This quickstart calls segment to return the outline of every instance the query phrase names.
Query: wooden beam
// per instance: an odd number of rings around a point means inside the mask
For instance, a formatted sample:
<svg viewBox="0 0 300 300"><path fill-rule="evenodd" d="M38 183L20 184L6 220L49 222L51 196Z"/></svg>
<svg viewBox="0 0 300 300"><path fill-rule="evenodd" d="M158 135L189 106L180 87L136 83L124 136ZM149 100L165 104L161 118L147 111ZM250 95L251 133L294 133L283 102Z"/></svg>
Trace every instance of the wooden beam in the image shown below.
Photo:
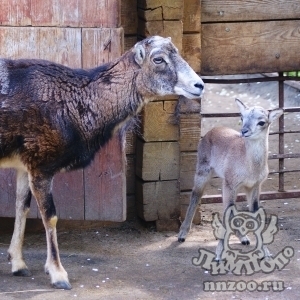
<svg viewBox="0 0 300 300"><path fill-rule="evenodd" d="M232 74L270 72L279 72L300 69L299 43L300 37L300 21L281 21L259 22L227 23L202 24L202 47L201 70L201 75Z"/></svg>
<svg viewBox="0 0 300 300"><path fill-rule="evenodd" d="M202 0L202 22L215 22L238 21L246 21L269 20L298 19L300 19L299 0L225 0Z"/></svg>

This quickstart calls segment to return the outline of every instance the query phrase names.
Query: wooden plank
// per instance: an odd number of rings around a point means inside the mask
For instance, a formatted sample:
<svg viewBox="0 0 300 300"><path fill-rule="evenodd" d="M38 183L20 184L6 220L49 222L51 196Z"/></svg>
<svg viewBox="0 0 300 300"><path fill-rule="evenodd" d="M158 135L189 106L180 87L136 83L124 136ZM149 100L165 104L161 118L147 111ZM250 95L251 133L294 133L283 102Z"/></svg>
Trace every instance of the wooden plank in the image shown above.
<svg viewBox="0 0 300 300"><path fill-rule="evenodd" d="M177 102L178 101L157 101L148 103L145 107L142 113L142 122L141 126L143 134L142 135L143 139L148 142L151 141L177 141L179 137L179 129L177 124L174 124L174 114Z"/></svg>
<svg viewBox="0 0 300 300"><path fill-rule="evenodd" d="M122 148L118 134L109 141L107 145L97 154L92 165L84 169L85 199L85 220L96 220L120 222L126 220L126 201L125 154Z"/></svg>
<svg viewBox="0 0 300 300"><path fill-rule="evenodd" d="M84 220L84 196L83 169L78 170L66 173L60 173L55 175L53 183L53 197L55 204L57 212L57 216L61 219L72 220Z"/></svg>
<svg viewBox="0 0 300 300"><path fill-rule="evenodd" d="M201 29L201 0L191 0L187 1L184 1L183 25L183 31L184 33L188 33L192 32L192 33L196 32L200 33Z"/></svg>
<svg viewBox="0 0 300 300"><path fill-rule="evenodd" d="M38 28L18 27L12 28L3 26L0 30L0 52L2 57L19 58L37 58L48 59L56 62L75 67L81 67L81 62L80 29L62 28ZM83 212L84 196L82 177L82 171L65 174L59 174L55 177L53 191L55 203L59 217L65 219L83 219ZM9 181L9 191L3 187L5 193L1 193L1 203L5 203L9 204L4 211L0 212L1 216L15 217L15 176L11 177L12 171L5 170L1 170L1 174L5 174L6 180L2 182L3 176L0 180L1 184L6 184L5 182ZM29 217L36 218L38 215L36 203L33 197ZM67 190L64 186L68 186Z"/></svg>
<svg viewBox="0 0 300 300"><path fill-rule="evenodd" d="M138 7L140 10L139 15L145 19L143 20L148 20L149 22L152 18L153 20L153 15L157 16L161 16L159 20L181 20L183 17L183 4L184 0L163 0L165 1L157 0L138 0ZM144 11L144 16L142 12L142 11Z"/></svg>
<svg viewBox="0 0 300 300"><path fill-rule="evenodd" d="M126 217L126 184L125 153L122 148L122 143L116 135L109 143L105 145L97 155L93 164L84 170L85 194L85 219L90 220L117 221L115 222L124 221ZM90 68L112 60L120 56L123 50L123 29L112 29L108 28L96 29L82 29L82 47L83 51L82 58L84 68Z"/></svg>
<svg viewBox="0 0 300 300"><path fill-rule="evenodd" d="M181 153L180 164L180 190L183 191L190 190L193 188L194 182L194 177L196 169L197 156L197 152L183 152Z"/></svg>
<svg viewBox="0 0 300 300"><path fill-rule="evenodd" d="M31 25L31 15L30 8L31 0L0 0L0 25L5 26L26 26Z"/></svg>
<svg viewBox="0 0 300 300"><path fill-rule="evenodd" d="M132 48L137 42L137 36L125 36L124 39L124 52L125 52Z"/></svg>
<svg viewBox="0 0 300 300"><path fill-rule="evenodd" d="M81 67L81 29L67 28L22 27L0 27L0 56L8 58L37 58L46 59L72 67Z"/></svg>
<svg viewBox="0 0 300 300"><path fill-rule="evenodd" d="M300 58L298 54L299 49L300 31L300 20L298 21L281 21L259 22L228 23L208 24L202 24L202 50L201 75L230 74L270 72L279 72L300 69Z"/></svg>
<svg viewBox="0 0 300 300"><path fill-rule="evenodd" d="M32 20L31 22L33 26L46 26L91 27L100 27L115 28L120 26L120 6L121 4L119 0L112 0L108 1L104 0L84 0L80 1L76 0L59 0L55 1L51 0L31 0L31 16Z"/></svg>
<svg viewBox="0 0 300 300"><path fill-rule="evenodd" d="M121 1L121 25L124 29L125 36L126 35L133 35L137 33L137 26L138 22L137 11L137 0L125 0Z"/></svg>
<svg viewBox="0 0 300 300"><path fill-rule="evenodd" d="M15 216L15 212L16 192L16 179L15 181L16 174L15 170L9 169L1 169L0 172L0 191L1 199L0 212L0 216L13 217Z"/></svg>
<svg viewBox="0 0 300 300"><path fill-rule="evenodd" d="M182 36L183 32L182 21L155 21L147 22L143 20L139 19L138 26L138 34L141 36L148 36L159 35L163 37L171 37L173 42L180 52L182 51Z"/></svg>
<svg viewBox="0 0 300 300"><path fill-rule="evenodd" d="M156 142L146 143L138 139L137 142L136 174L142 179L146 181L169 180L178 179L179 175L179 146L177 142Z"/></svg>
<svg viewBox="0 0 300 300"><path fill-rule="evenodd" d="M201 70L201 37L200 33L195 33L197 34L183 34L182 43L182 55L183 57L194 70L194 71L199 73Z"/></svg>
<svg viewBox="0 0 300 300"><path fill-rule="evenodd" d="M80 27L89 27L112 28L117 28L121 26L121 0L85 0L80 2L80 8L82 12L82 16L80 22ZM59 0L64 1L66 0Z"/></svg>
<svg viewBox="0 0 300 300"><path fill-rule="evenodd" d="M269 20L298 19L300 19L299 0L225 0L202 0L201 10L202 14L202 22L215 22L238 21L246 21Z"/></svg>
<svg viewBox="0 0 300 300"><path fill-rule="evenodd" d="M197 151L197 149L201 135L201 118L200 114L181 114L180 117L180 140L179 138L180 151Z"/></svg>
<svg viewBox="0 0 300 300"><path fill-rule="evenodd" d="M89 28L82 28L82 58L83 68L91 68L113 60L120 56L121 56L124 47L123 30L122 28L110 29L112 28L97 28L93 29Z"/></svg>
<svg viewBox="0 0 300 300"><path fill-rule="evenodd" d="M147 182L137 181L137 192L136 194L138 214L140 217L146 221L154 221L160 219L175 219L179 217L180 213L180 200L179 195L178 180L174 180L172 181L165 181Z"/></svg>

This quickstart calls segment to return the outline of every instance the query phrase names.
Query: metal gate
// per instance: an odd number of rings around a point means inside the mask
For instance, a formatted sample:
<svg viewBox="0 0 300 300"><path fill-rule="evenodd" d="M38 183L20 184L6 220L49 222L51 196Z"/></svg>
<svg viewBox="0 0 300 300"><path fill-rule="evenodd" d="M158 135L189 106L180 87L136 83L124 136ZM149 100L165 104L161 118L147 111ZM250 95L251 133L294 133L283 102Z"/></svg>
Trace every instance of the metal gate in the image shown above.
<svg viewBox="0 0 300 300"><path fill-rule="evenodd" d="M269 155L269 160L278 160L278 170L269 173L269 175L278 174L278 191L272 191L262 192L260 195L260 200L268 200L279 199L296 198L300 197L300 189L285 190L285 176L287 173L300 172L300 160L299 162L299 166L288 170L285 167L285 159L300 158L300 153L285 153L284 140L286 134L300 134L300 125L298 130L285 130L285 119L283 114L279 120L278 131L270 133L270 135L278 135L278 153L276 154ZM284 76L283 71L274 75L257 78L225 79L220 79L204 78L204 83L217 84L238 84L243 83L266 82L278 82L278 106L284 109L284 113L291 113L300 112L300 107L285 107L284 87L285 81L300 81L300 77ZM219 118L238 117L240 113L201 113L202 118ZM222 202L222 195L207 195L202 198L202 204L218 203ZM238 194L237 201L245 201L245 194Z"/></svg>

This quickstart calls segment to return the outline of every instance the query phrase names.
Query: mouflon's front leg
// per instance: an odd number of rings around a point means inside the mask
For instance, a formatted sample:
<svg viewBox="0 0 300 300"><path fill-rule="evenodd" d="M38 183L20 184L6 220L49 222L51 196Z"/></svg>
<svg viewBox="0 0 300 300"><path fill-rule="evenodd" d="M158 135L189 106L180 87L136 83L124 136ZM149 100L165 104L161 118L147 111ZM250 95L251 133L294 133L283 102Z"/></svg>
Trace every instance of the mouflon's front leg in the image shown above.
<svg viewBox="0 0 300 300"><path fill-rule="evenodd" d="M56 225L58 218L57 218L55 206L53 201L51 187L52 189L52 179L54 178L43 174L31 174L29 178L30 178L30 186L33 193L36 199L45 229L46 233L47 245L47 258L45 266L45 270L50 276L53 287L60 289L72 289L68 279L68 275L61 263L60 260L57 238Z"/></svg>

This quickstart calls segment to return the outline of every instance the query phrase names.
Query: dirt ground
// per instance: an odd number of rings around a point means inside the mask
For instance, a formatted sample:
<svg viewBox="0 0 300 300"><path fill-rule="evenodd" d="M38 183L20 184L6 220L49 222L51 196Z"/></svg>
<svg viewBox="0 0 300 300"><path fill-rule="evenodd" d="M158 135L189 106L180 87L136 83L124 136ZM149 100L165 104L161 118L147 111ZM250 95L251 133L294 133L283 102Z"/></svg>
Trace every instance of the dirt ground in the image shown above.
<svg viewBox="0 0 300 300"><path fill-rule="evenodd" d="M10 234L1 235L0 242L0 299L83 299L87 300L100 299L216 299L299 299L300 289L299 281L300 271L299 200L290 200L270 201L261 204L266 208L268 214L277 214L279 219L279 231L275 236L274 242L267 248L275 255L287 246L294 247L294 255L288 265L281 271L276 270L270 274L259 273L249 276L238 276L230 274L214 276L200 267L192 265L192 258L197 257L199 247L214 251L217 243L212 233L211 222L203 221L202 225L195 226L184 244L177 243L177 232L156 232L150 228L145 228L137 222L127 222L116 228L95 228L91 230L76 230L60 231L58 236L62 262L68 273L73 289L69 291L55 290L50 287L48 275L43 272L43 268L46 258L46 247L44 233L32 233L26 235L24 256L32 273L31 277L15 277L11 275L6 252L10 239ZM264 292L235 291L221 292L211 291L207 292L203 291L204 281L241 281L247 282L255 280L258 284L264 281L283 281L285 290L281 292L268 291ZM221 204L203 206L203 212L207 220L211 218L211 214L221 210Z"/></svg>
<svg viewBox="0 0 300 300"><path fill-rule="evenodd" d="M12 233L0 233L0 299L114 299L260 299L299 299L300 289L299 279L300 275L300 202L298 198L261 202L269 217L272 213L278 217L278 231L272 244L267 247L274 256L287 246L294 248L294 254L289 264L280 271L276 270L268 274L261 271L251 276L227 274L214 276L208 271L192 264L192 258L197 256L200 247L214 252L217 242L213 234L211 223L212 215L222 210L222 204L206 205L201 206L203 221L201 225L194 226L185 243L177 243L177 232L156 232L152 226L146 227L137 220L124 223L114 227L97 227L72 230L61 228L58 222L58 240L60 247L61 260L68 273L73 289L69 291L51 289L49 277L42 271L46 258L46 245L44 232L27 233L24 244L24 257L33 275L25 278L12 276L6 253ZM203 108L206 112L216 110L236 111L234 98L238 97L242 100L270 108L276 106L277 89L274 83L245 85L207 85ZM243 281L247 282L254 281L260 284L264 281L284 281L284 291L204 291L205 281ZM204 120L202 129L207 130L218 123L239 128L237 118L224 120ZM286 87L287 106L299 106L300 94L298 90ZM291 152L300 152L299 138L293 136L286 139L286 151ZM299 116L295 114L286 115L286 126L293 128L300 126ZM295 173L286 180L287 188L299 188L299 175ZM278 186L275 175L271 175L264 186L264 190L276 190ZM209 187L207 193L220 193L217 180ZM295 167L300 161L292 160L287 162L287 168ZM271 140L270 151L276 153L276 140ZM239 203L239 208L246 208L246 203ZM275 162L269 169L276 170L277 166ZM238 243L234 239L231 243Z"/></svg>

